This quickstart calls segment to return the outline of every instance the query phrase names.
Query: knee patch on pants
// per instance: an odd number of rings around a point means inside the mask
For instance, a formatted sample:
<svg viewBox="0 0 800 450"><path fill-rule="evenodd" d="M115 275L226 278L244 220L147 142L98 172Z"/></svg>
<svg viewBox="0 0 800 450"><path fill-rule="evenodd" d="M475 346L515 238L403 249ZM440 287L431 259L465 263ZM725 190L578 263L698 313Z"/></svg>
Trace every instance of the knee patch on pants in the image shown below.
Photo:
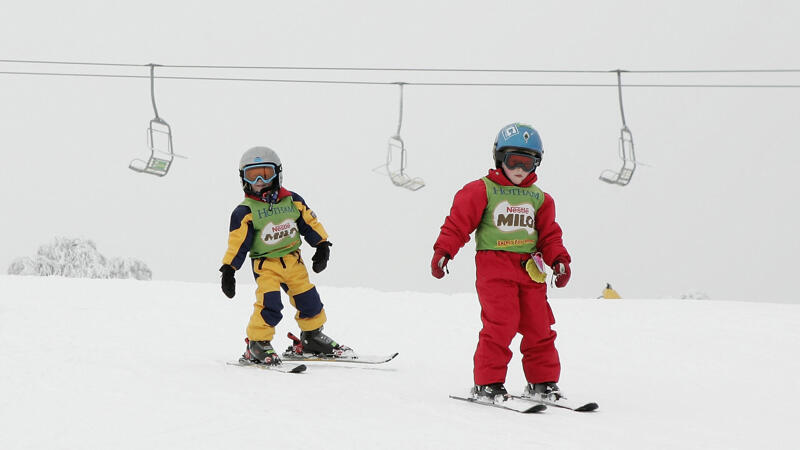
<svg viewBox="0 0 800 450"><path fill-rule="evenodd" d="M263 307L260 314L265 323L274 327L280 322L283 317L281 311L283 308L280 297L279 291L270 291L263 294L262 303Z"/></svg>
<svg viewBox="0 0 800 450"><path fill-rule="evenodd" d="M312 287L310 290L293 296L294 303L299 313L298 317L304 319L311 318L319 314L323 310L323 305L315 287Z"/></svg>

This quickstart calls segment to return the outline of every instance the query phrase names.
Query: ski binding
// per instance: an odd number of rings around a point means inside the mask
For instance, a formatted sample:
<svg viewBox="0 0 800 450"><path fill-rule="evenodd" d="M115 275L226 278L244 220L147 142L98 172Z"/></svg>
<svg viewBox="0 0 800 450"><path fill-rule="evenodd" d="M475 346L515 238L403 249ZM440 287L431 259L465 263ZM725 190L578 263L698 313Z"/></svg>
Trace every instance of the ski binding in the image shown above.
<svg viewBox="0 0 800 450"><path fill-rule="evenodd" d="M388 355L356 355L350 348L342 346L336 349L335 354L320 354L304 353L303 348L302 341L292 333L289 331L288 336L293 342L281 356L284 361L329 362L336 362L362 364L382 364L392 360L400 353L396 352Z"/></svg>

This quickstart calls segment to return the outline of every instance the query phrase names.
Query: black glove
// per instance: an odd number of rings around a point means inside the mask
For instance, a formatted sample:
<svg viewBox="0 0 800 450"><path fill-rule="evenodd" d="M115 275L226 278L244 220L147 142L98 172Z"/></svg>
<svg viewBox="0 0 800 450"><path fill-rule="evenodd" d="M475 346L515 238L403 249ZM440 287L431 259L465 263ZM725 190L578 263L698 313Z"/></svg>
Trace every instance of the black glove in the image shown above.
<svg viewBox="0 0 800 450"><path fill-rule="evenodd" d="M330 254L330 249L331 243L327 241L324 241L319 243L316 247L316 251L312 258L312 268L315 273L318 273L324 270L327 266Z"/></svg>
<svg viewBox="0 0 800 450"><path fill-rule="evenodd" d="M235 295L235 288L236 282L234 274L235 270L233 266L225 264L218 270L222 273L221 278L221 288L224 294L229 298L233 298Z"/></svg>

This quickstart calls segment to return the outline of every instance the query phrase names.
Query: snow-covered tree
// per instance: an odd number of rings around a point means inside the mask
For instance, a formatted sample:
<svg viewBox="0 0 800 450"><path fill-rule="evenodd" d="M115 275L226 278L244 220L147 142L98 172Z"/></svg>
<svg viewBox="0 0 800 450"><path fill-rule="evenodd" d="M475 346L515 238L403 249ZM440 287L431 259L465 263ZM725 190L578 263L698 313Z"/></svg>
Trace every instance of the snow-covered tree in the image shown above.
<svg viewBox="0 0 800 450"><path fill-rule="evenodd" d="M35 257L24 257L18 258L12 262L8 269L8 273L14 275L26 275L49 276L56 275L75 278L134 278L140 280L151 280L152 272L144 262L129 258L115 258L107 259L98 251L93 241L81 239L57 237L51 242L43 245L39 248Z"/></svg>
<svg viewBox="0 0 800 450"><path fill-rule="evenodd" d="M692 290L681 295L680 299L699 300L709 300L710 296L706 293L701 291L696 290Z"/></svg>

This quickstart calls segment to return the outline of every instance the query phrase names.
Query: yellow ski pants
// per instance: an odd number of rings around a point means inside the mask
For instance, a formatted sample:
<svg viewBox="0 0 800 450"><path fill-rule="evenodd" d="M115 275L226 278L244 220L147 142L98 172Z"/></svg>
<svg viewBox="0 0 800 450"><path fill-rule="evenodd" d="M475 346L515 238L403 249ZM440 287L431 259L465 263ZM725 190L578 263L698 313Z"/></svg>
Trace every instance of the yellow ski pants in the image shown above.
<svg viewBox="0 0 800 450"><path fill-rule="evenodd" d="M281 312L283 305L281 301L280 289L284 290L289 296L290 302L296 309L295 319L302 331L314 330L322 326L327 321L323 305L315 286L310 282L307 270L298 250L279 258L261 258L252 260L253 272L257 281L256 300L246 333L249 339L253 341L271 341L275 333L275 328L283 316Z"/></svg>

